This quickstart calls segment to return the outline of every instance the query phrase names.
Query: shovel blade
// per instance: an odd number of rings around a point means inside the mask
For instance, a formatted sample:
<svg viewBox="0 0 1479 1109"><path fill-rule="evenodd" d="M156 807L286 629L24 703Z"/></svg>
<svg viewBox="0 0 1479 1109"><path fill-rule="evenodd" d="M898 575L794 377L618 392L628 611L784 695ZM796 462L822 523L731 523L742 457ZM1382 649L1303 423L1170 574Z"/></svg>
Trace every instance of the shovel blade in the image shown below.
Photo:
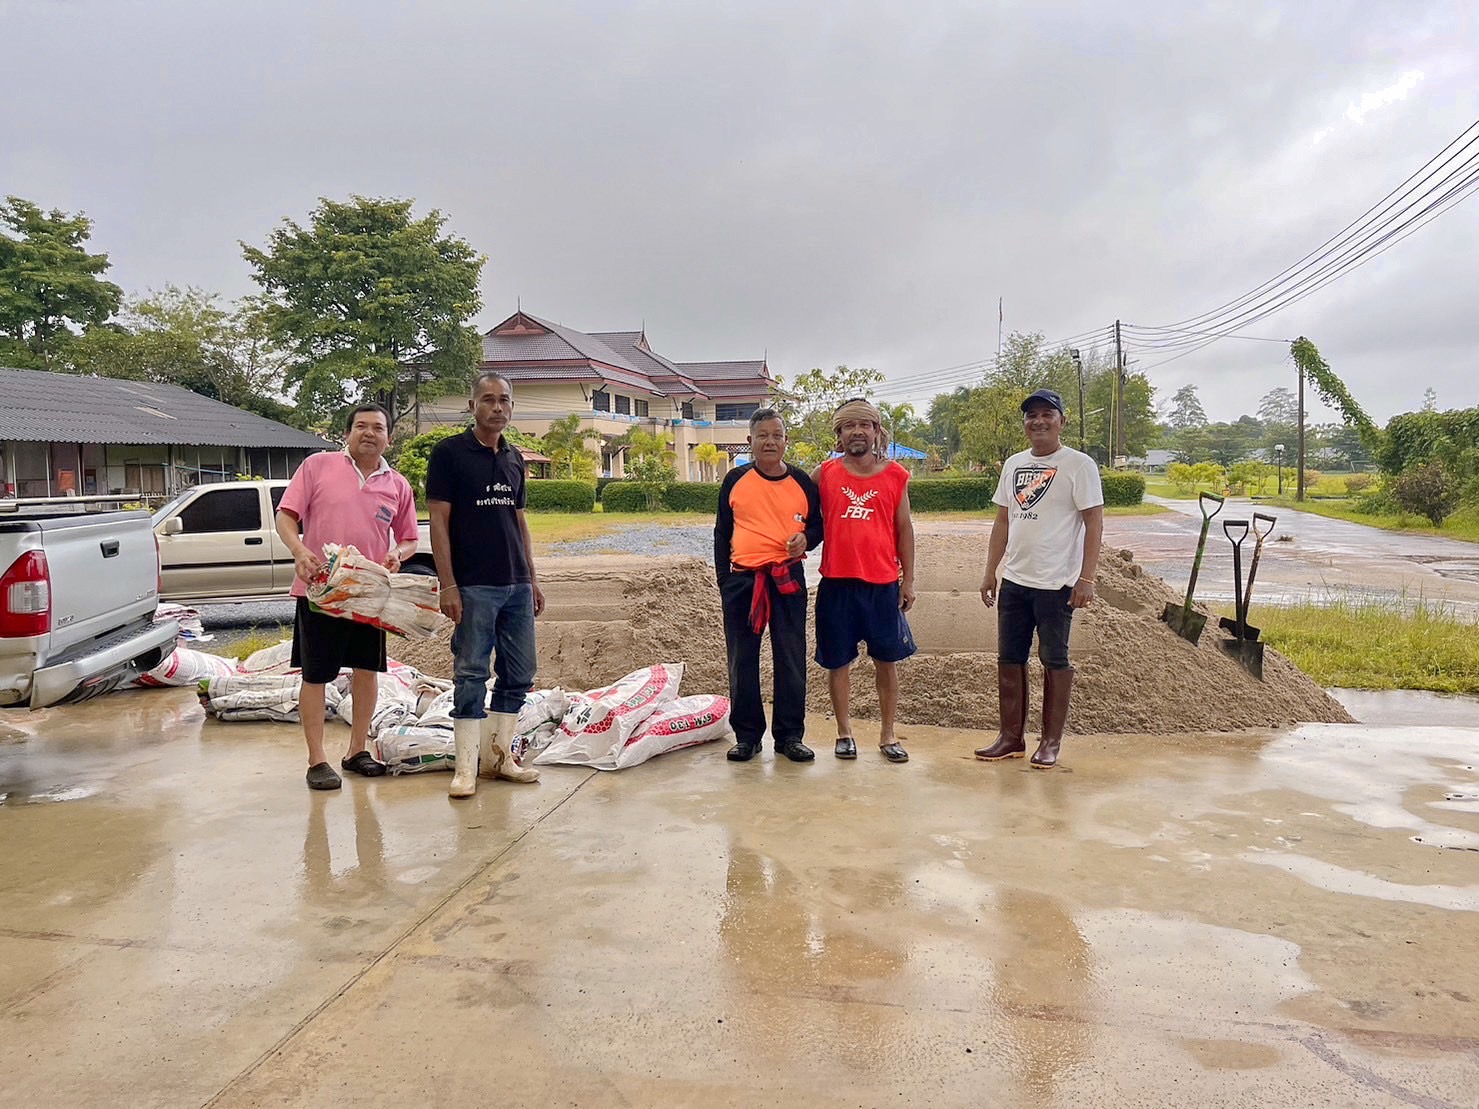
<svg viewBox="0 0 1479 1109"><path fill-rule="evenodd" d="M1184 605L1176 604L1166 604L1162 618L1174 632L1194 645L1197 644L1206 622L1207 616L1194 610L1188 611Z"/></svg>
<svg viewBox="0 0 1479 1109"><path fill-rule="evenodd" d="M1219 620L1219 626L1236 638L1239 634L1238 624L1235 618L1222 616ZM1262 633L1260 628L1245 623L1242 629L1242 638L1248 641L1257 641Z"/></svg>
<svg viewBox="0 0 1479 1109"><path fill-rule="evenodd" d="M1222 650L1234 658L1253 676L1262 682L1263 675L1264 644L1253 640L1232 638L1220 641Z"/></svg>

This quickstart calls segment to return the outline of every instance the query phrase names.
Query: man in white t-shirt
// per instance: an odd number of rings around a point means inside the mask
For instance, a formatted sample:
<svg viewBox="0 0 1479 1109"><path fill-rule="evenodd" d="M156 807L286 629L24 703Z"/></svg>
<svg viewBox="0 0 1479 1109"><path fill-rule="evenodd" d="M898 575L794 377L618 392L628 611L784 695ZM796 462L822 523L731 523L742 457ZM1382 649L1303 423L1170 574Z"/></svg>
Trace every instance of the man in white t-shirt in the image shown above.
<svg viewBox="0 0 1479 1109"><path fill-rule="evenodd" d="M1030 449L1010 456L1004 464L994 498L998 506L980 593L986 607L998 606L999 736L993 745L975 751L976 758L991 761L1024 756L1028 702L1027 662L1035 629L1038 635L1040 657L1045 669L1041 741L1030 762L1035 769L1055 767L1069 710L1074 672L1069 663L1068 644L1073 610L1091 604L1103 532L1103 495L1098 466L1088 455L1061 444L1065 413L1061 395L1049 389L1039 389L1021 404Z"/></svg>

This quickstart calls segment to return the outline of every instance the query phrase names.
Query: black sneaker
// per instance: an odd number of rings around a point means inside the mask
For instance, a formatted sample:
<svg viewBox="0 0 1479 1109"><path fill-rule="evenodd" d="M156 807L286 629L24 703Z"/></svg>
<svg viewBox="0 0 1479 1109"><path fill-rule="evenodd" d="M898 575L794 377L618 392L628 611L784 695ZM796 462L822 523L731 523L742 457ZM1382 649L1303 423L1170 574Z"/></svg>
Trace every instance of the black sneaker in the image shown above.
<svg viewBox="0 0 1479 1109"><path fill-rule="evenodd" d="M776 753L794 762L806 762L813 761L815 757L814 752L799 741L790 742L776 745Z"/></svg>
<svg viewBox="0 0 1479 1109"><path fill-rule="evenodd" d="M727 760L734 762L743 762L750 761L760 750L759 744L738 743L727 752Z"/></svg>

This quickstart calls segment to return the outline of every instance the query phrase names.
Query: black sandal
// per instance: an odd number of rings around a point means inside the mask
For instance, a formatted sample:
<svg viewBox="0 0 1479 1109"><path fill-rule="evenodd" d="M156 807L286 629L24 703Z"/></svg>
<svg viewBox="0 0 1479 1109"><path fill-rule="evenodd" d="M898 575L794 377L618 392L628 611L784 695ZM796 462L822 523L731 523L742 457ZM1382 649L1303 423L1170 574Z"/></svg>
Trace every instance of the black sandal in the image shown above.
<svg viewBox="0 0 1479 1109"><path fill-rule="evenodd" d="M907 762L909 758L908 754L905 750L898 742L880 746L880 750L890 762L899 763Z"/></svg>
<svg viewBox="0 0 1479 1109"><path fill-rule="evenodd" d="M849 736L843 736L836 740L834 752L836 758L849 760L857 758L857 749L854 739Z"/></svg>
<svg viewBox="0 0 1479 1109"><path fill-rule="evenodd" d="M313 790L336 790L341 788L342 783L338 774L334 772L327 762L315 764L307 770L306 779L308 787Z"/></svg>
<svg viewBox="0 0 1479 1109"><path fill-rule="evenodd" d="M341 760L341 769L366 777L377 777L386 775L386 767L374 759L367 750L359 752L350 758Z"/></svg>

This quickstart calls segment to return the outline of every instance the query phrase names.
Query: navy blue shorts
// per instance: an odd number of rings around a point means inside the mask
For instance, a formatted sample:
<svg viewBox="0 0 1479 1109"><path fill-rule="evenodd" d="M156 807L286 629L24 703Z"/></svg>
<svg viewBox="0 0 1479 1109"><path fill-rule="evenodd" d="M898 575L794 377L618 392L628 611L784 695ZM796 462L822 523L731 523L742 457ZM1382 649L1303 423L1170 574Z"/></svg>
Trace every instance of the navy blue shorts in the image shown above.
<svg viewBox="0 0 1479 1109"><path fill-rule="evenodd" d="M849 666L858 656L858 644L865 641L870 657L881 662L897 662L912 656L917 649L904 614L900 609L900 588L898 583L877 584L855 579L823 578L819 585L816 602L816 662L825 669L834 670Z"/></svg>

